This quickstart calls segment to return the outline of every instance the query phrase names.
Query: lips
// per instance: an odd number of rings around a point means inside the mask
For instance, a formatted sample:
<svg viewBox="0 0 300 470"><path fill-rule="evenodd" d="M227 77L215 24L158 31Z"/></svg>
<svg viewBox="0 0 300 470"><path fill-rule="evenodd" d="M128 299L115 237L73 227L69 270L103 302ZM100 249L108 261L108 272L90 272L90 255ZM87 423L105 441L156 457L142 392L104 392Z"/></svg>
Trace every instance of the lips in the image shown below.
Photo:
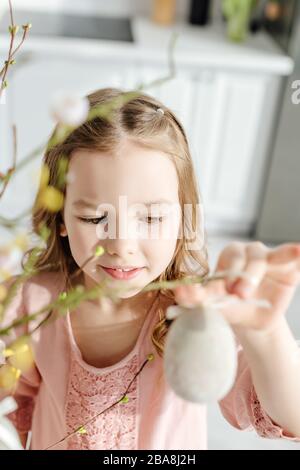
<svg viewBox="0 0 300 470"><path fill-rule="evenodd" d="M128 271L136 269L139 269L139 267L131 266L113 266L109 267L103 266L102 267L109 269Z"/></svg>
<svg viewBox="0 0 300 470"><path fill-rule="evenodd" d="M102 266L100 267L112 277L116 279L122 280L126 280L134 278L140 274L140 272L145 268L125 268L124 266L125 271L118 269L114 268L110 268ZM127 269L131 269L128 272Z"/></svg>

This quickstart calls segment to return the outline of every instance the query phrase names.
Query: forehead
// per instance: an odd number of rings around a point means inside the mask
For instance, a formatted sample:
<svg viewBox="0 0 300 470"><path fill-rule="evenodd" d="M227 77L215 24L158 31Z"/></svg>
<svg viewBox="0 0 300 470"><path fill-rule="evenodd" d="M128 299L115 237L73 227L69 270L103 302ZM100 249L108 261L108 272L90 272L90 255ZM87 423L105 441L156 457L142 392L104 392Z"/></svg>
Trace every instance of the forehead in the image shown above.
<svg viewBox="0 0 300 470"><path fill-rule="evenodd" d="M80 150L74 152L70 162L69 169L70 178L67 188L67 196L73 200L84 199L94 200L98 202L114 199L121 195L126 195L134 202L142 202L158 200L169 200L173 202L178 201L178 180L175 166L168 154L152 149L147 149L131 143L126 143L116 155L104 152Z"/></svg>

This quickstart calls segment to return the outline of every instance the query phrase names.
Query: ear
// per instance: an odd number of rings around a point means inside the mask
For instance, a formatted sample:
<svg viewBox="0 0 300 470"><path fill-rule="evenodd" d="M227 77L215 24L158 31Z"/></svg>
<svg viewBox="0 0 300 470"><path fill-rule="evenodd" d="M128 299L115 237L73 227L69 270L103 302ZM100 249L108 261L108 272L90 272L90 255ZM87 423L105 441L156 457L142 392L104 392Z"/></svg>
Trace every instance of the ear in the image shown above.
<svg viewBox="0 0 300 470"><path fill-rule="evenodd" d="M68 235L67 232L64 222L63 215L60 211L60 218L62 222L60 224L60 236L66 236Z"/></svg>
<svg viewBox="0 0 300 470"><path fill-rule="evenodd" d="M60 224L60 236L66 236L68 235L67 232L66 228L64 224Z"/></svg>

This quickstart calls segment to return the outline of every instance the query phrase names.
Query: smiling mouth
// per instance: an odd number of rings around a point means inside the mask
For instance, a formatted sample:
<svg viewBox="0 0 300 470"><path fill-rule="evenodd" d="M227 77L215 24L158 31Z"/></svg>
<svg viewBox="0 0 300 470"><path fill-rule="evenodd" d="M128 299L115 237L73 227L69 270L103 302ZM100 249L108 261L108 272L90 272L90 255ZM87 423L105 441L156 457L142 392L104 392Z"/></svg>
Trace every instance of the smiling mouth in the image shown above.
<svg viewBox="0 0 300 470"><path fill-rule="evenodd" d="M145 267L137 268L128 268L124 269L118 268L108 268L100 265L101 268L112 277L116 279L127 280L125 279L130 279L137 276L144 268Z"/></svg>

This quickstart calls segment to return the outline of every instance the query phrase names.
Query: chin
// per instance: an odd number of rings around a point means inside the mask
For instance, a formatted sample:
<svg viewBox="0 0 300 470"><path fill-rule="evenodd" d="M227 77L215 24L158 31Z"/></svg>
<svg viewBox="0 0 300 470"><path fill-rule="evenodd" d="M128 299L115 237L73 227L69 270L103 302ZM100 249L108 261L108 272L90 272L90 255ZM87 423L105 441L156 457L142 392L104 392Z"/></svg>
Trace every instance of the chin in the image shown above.
<svg viewBox="0 0 300 470"><path fill-rule="evenodd" d="M126 299L136 296L140 291L140 289L135 289L135 290L122 294L121 294L118 296L122 299Z"/></svg>
<svg viewBox="0 0 300 470"><path fill-rule="evenodd" d="M106 285L110 288L114 289L118 289L119 286L122 291L123 287L125 289L130 289L126 292L120 292L117 296L122 299L127 299L133 297L139 293L142 290L143 286L139 287L134 287L131 289L131 287L129 282L125 282L112 279L113 280L109 279L106 278ZM134 286L133 282L132 280L132 285Z"/></svg>

